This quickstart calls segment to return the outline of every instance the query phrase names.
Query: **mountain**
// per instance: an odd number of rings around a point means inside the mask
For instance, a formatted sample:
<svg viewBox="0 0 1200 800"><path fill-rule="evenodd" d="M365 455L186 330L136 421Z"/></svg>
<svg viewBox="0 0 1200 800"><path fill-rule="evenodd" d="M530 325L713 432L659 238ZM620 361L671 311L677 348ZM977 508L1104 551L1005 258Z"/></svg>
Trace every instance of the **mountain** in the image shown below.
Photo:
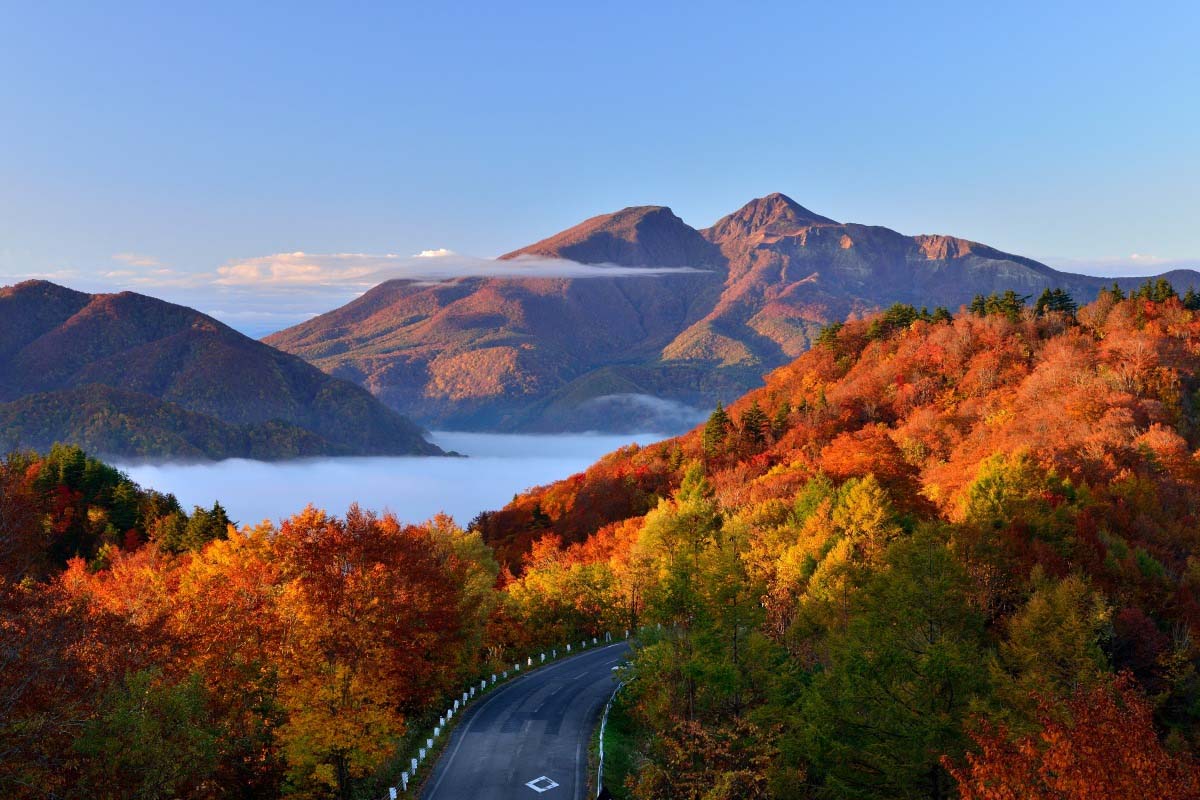
<svg viewBox="0 0 1200 800"><path fill-rule="evenodd" d="M104 455L215 458L233 457L278 458L342 454L438 454L439 449L425 441L419 428L359 387L326 375L300 359L253 340L194 310L131 292L90 295L40 280L0 288L0 444L44 449L56 441L72 442Z"/></svg>
<svg viewBox="0 0 1200 800"><path fill-rule="evenodd" d="M806 351L823 325L899 302L955 309L978 295L1013 290L1025 296L1060 287L1085 303L1114 280L1060 272L1039 262L964 239L940 235L907 236L884 227L842 223L816 213L779 193L754 200L704 230L694 230L664 206L639 206L599 216L502 258L549 258L628 267L691 267L698 271L655 275L572 278L461 278L437 284L407 280L385 282L346 306L266 338L268 343L302 357L330 373L361 384L389 405L429 426L501 430L683 429L695 420L695 408L710 408L757 385L763 374ZM1183 270L1169 275L1181 288L1200 284L1198 273ZM1118 283L1130 289L1145 278L1121 278Z"/></svg>

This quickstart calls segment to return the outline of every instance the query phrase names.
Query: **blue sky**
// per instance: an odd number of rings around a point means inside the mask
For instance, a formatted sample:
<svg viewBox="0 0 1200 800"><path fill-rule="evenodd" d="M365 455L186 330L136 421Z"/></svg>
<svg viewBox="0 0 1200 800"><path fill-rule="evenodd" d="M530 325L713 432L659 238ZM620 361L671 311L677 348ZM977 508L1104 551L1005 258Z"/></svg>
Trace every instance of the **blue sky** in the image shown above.
<svg viewBox="0 0 1200 800"><path fill-rule="evenodd" d="M218 271L282 253L402 255L443 247L474 256L497 255L593 215L631 204L665 204L699 228L756 196L780 190L816 211L838 219L887 225L907 233L951 233L1078 269L1133 272L1200 260L1200 12L1196 3L829 4L771 3L559 3L336 4L0 3L0 276L48 274L84 288L143 286L165 296L204 294L210 312L224 288L209 285ZM326 310L348 290L294 287L277 307L284 316Z"/></svg>

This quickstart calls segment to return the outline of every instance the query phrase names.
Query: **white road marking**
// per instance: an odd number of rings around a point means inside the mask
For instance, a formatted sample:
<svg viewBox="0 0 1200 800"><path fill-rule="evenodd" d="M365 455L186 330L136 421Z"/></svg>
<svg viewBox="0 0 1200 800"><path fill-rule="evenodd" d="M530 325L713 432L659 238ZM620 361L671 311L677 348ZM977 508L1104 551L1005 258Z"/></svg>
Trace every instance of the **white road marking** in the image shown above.
<svg viewBox="0 0 1200 800"><path fill-rule="evenodd" d="M524 784L538 793L543 793L559 786L559 784L547 776L542 776Z"/></svg>

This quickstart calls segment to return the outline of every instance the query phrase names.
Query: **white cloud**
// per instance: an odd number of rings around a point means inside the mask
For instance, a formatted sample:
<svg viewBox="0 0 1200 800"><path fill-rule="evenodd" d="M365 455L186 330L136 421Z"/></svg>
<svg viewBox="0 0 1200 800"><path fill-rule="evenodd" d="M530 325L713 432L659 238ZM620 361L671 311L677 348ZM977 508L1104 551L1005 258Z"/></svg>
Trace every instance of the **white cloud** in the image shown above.
<svg viewBox="0 0 1200 800"><path fill-rule="evenodd" d="M329 310L350 301L376 285L390 279L405 279L426 285L466 277L555 278L633 277L702 271L688 268L634 268L611 265L585 265L561 259L527 258L504 260L467 256L442 247L410 255L349 253L313 254L300 251L235 260L210 271L187 271L174 269L151 257L133 253L120 253L111 257L120 267L0 275L0 283L31 278L54 280L78 290L103 293L133 290L209 313L255 338L315 316L314 308Z"/></svg>
<svg viewBox="0 0 1200 800"><path fill-rule="evenodd" d="M162 265L160 261L154 257L143 254L132 252L121 252L113 255L111 259L131 266L144 268L161 267Z"/></svg>
<svg viewBox="0 0 1200 800"><path fill-rule="evenodd" d="M403 279L424 282L450 280L463 277L552 278L631 277L703 272L692 268L666 267L626 267L608 264L587 265L562 259L528 257L506 260L468 256L444 249L424 250L415 255L340 253L331 254L285 253L257 257L229 263L219 268L214 283L224 286L260 287L372 286L386 280Z"/></svg>

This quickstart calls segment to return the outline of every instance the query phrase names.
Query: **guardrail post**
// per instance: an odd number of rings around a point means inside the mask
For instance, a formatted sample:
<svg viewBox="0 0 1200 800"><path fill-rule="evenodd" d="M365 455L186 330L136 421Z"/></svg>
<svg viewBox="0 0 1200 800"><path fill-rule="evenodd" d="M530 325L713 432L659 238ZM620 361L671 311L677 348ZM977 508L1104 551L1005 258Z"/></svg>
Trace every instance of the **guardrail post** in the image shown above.
<svg viewBox="0 0 1200 800"><path fill-rule="evenodd" d="M566 646L566 650L567 652L571 652L571 645L569 642Z"/></svg>
<svg viewBox="0 0 1200 800"><path fill-rule="evenodd" d="M425 758L426 754L425 748L420 748L418 752L418 761L423 762Z"/></svg>
<svg viewBox="0 0 1200 800"><path fill-rule="evenodd" d="M411 758L411 772L415 775L418 766L418 762L417 758Z"/></svg>

